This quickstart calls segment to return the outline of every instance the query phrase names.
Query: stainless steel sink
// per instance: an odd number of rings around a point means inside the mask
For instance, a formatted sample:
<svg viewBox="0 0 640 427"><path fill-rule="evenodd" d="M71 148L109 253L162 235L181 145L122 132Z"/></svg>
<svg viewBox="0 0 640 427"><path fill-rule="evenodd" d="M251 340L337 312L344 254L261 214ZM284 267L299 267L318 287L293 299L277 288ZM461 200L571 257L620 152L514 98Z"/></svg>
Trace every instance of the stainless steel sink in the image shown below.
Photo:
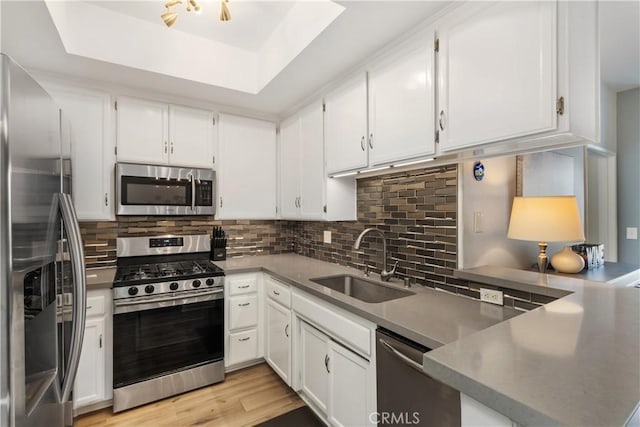
<svg viewBox="0 0 640 427"><path fill-rule="evenodd" d="M311 281L367 303L376 303L388 301L412 295L416 295L412 292L398 289L358 277L350 275L338 275L333 276L310 279Z"/></svg>

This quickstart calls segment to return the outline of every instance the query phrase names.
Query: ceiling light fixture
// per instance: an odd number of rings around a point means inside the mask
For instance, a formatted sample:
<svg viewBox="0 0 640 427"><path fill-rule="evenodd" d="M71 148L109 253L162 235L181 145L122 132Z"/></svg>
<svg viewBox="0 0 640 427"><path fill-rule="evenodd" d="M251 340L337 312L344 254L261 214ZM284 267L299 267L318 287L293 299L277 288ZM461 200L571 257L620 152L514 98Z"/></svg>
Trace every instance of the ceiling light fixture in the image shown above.
<svg viewBox="0 0 640 427"><path fill-rule="evenodd" d="M179 4L182 4L182 0L168 0L164 5L166 11L160 16L167 27L171 27L176 21L178 16L177 12L173 12L171 8ZM221 0L221 8L219 17L221 21L227 21L231 20L231 15L228 6L227 7L228 0ZM196 0L186 0L186 8L187 12L191 12L193 9L197 14L202 9Z"/></svg>
<svg viewBox="0 0 640 427"><path fill-rule="evenodd" d="M231 19L231 15L227 5L228 1L229 0L221 0L220 12L219 16L220 20L224 22L232 20Z"/></svg>

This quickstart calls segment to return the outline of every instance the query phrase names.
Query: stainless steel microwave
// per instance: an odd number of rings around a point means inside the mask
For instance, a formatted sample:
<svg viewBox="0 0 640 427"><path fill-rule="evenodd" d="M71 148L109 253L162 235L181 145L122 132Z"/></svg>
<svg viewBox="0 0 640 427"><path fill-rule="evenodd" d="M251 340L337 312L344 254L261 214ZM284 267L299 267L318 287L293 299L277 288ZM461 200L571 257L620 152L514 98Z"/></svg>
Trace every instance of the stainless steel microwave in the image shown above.
<svg viewBox="0 0 640 427"><path fill-rule="evenodd" d="M117 163L116 167L117 189L117 215L215 215L215 170L205 169L124 163Z"/></svg>

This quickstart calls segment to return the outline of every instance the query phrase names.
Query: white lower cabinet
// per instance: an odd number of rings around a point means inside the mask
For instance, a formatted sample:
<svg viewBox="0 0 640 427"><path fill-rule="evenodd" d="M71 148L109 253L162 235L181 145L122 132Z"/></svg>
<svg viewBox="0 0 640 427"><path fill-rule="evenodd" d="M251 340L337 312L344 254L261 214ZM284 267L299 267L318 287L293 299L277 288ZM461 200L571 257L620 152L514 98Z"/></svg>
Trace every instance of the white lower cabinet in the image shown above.
<svg viewBox="0 0 640 427"><path fill-rule="evenodd" d="M73 390L73 409L83 413L82 408L90 406L89 410L96 409L101 402L105 402L104 406L108 405L112 395L112 382L111 378L112 362L112 342L111 333L112 329L111 292L108 288L103 290L88 291L87 300L87 314L82 349L77 373Z"/></svg>
<svg viewBox="0 0 640 427"><path fill-rule="evenodd" d="M225 278L225 365L226 370L232 370L258 363L263 355L262 348L262 325L259 321L262 312L259 283L261 279L261 274L255 273L243 273L239 274L228 274Z"/></svg>
<svg viewBox="0 0 640 427"><path fill-rule="evenodd" d="M462 393L460 394L461 404L461 427L517 427L519 425L504 415L486 406L472 398Z"/></svg>
<svg viewBox="0 0 640 427"><path fill-rule="evenodd" d="M372 340L366 346L360 339L365 329L369 340L375 339L375 325L322 301L294 289L292 307L296 317L297 331L295 338L295 358L294 365L297 370L298 381L293 387L300 393L310 406L332 426L371 426L375 417L370 415L376 412L376 387L375 354L370 348L374 348ZM323 310L328 310L325 314L331 312L331 316L318 316Z"/></svg>
<svg viewBox="0 0 640 427"><path fill-rule="evenodd" d="M328 356L329 337L305 322L301 322L299 351L300 361L300 383L301 389L307 398L313 402L319 410L325 413L327 412L329 395L329 379Z"/></svg>
<svg viewBox="0 0 640 427"><path fill-rule="evenodd" d="M266 298L266 339L265 358L267 362L274 370L287 384L291 384L290 378L291 368L291 313L290 309L283 306L269 298Z"/></svg>
<svg viewBox="0 0 640 427"><path fill-rule="evenodd" d="M371 375L369 374L370 368L369 362L346 348L332 341L328 342L328 350L327 369L329 373L329 398L328 417L330 424L337 426L365 426L371 424L367 401L369 390L374 385L370 383Z"/></svg>

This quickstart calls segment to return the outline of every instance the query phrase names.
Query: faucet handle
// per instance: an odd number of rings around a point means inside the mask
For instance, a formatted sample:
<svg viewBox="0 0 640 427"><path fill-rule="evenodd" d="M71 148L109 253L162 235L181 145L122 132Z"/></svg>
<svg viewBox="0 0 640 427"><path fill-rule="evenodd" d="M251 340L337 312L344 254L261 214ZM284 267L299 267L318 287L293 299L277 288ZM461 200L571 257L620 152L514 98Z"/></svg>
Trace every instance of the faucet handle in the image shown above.
<svg viewBox="0 0 640 427"><path fill-rule="evenodd" d="M398 261L396 261L393 266L391 270L389 272L390 275L394 274L396 271L396 269L398 265Z"/></svg>

